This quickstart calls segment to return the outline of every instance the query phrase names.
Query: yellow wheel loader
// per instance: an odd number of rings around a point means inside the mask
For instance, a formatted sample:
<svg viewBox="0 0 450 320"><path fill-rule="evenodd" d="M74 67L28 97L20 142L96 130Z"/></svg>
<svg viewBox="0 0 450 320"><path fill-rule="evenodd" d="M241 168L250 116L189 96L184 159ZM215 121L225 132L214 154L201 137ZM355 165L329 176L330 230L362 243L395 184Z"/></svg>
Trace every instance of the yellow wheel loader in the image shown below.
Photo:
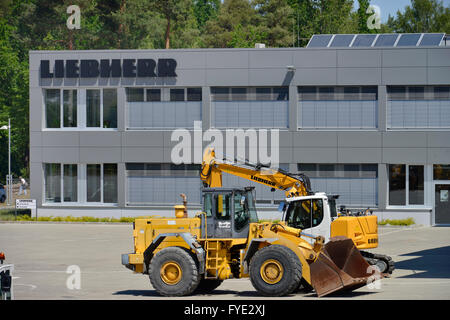
<svg viewBox="0 0 450 320"><path fill-rule="evenodd" d="M203 188L203 210L194 217L188 219L186 205L175 205L175 218L136 219L133 225L134 253L122 254L122 264L135 272L147 274L154 289L163 296L182 296L214 290L226 279L235 278L250 278L252 285L263 296L283 296L294 292L303 280L313 288L319 297L341 290L353 290L367 284L374 277L374 271L355 247L351 239L344 237L332 237L325 245L323 236L312 236L299 229L291 227L284 223L259 223L255 207L254 188ZM313 243L308 242L305 238L314 238Z"/></svg>
<svg viewBox="0 0 450 320"><path fill-rule="evenodd" d="M371 214L370 210L354 215L350 213L342 213L339 217L336 208L336 200L339 196L331 196L321 192L312 192L309 178L302 174L294 175L279 169L275 169L251 164L247 162L240 163L217 159L213 148L207 148L204 152L200 177L205 187L222 187L222 172L237 176L270 187L273 191L277 189L285 192L286 196L285 202L281 203L280 209L283 213L282 219L288 226L301 229L314 236L323 236L327 243L332 237L343 236L352 239L357 248L370 265L374 265L387 276L393 273L395 266L390 256L372 253L364 250L376 248L378 244L378 238L377 217Z"/></svg>

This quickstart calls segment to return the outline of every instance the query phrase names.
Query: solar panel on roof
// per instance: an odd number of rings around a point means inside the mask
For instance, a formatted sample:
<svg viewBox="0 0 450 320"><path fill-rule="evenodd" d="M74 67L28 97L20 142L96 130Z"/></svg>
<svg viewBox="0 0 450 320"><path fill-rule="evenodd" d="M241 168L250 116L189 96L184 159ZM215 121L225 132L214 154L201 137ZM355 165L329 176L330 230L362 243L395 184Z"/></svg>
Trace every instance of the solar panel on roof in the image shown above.
<svg viewBox="0 0 450 320"><path fill-rule="evenodd" d="M424 34L424 35L419 45L420 46L439 46L443 39L445 35L444 33L439 33L441 34Z"/></svg>
<svg viewBox="0 0 450 320"><path fill-rule="evenodd" d="M359 34L361 35L357 35L352 45L352 47L370 47L376 37L376 35L374 34Z"/></svg>
<svg viewBox="0 0 450 320"><path fill-rule="evenodd" d="M397 34L356 34L318 35L313 35L308 44L307 47L322 48L331 47L335 48L344 47L413 47L418 46L440 46L445 36L445 33L413 33Z"/></svg>
<svg viewBox="0 0 450 320"><path fill-rule="evenodd" d="M309 44L308 42L308 47L327 47L330 40L331 40L332 36L333 35L314 35L310 40Z"/></svg>
<svg viewBox="0 0 450 320"><path fill-rule="evenodd" d="M421 34L402 34L396 46L398 47L401 46L416 46L421 36Z"/></svg>
<svg viewBox="0 0 450 320"><path fill-rule="evenodd" d="M330 43L330 47L349 47L354 37L354 35L353 34L349 35L345 34L346 35L335 35L335 36L331 44Z"/></svg>
<svg viewBox="0 0 450 320"><path fill-rule="evenodd" d="M397 34L380 34L375 44L374 43L374 47L381 47L388 46L392 47L395 43L399 35Z"/></svg>

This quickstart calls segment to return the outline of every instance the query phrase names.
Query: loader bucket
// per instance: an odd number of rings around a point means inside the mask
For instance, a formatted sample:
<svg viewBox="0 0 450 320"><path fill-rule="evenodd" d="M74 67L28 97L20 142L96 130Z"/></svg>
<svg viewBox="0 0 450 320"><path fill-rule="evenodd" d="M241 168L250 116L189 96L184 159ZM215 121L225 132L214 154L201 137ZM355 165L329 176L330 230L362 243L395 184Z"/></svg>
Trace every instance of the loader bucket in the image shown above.
<svg viewBox="0 0 450 320"><path fill-rule="evenodd" d="M317 260L310 265L312 285L319 297L324 296L337 291L344 290L354 290L366 285L372 273L369 265L355 246L352 240L346 237L339 236L331 238L329 242L325 245Z"/></svg>

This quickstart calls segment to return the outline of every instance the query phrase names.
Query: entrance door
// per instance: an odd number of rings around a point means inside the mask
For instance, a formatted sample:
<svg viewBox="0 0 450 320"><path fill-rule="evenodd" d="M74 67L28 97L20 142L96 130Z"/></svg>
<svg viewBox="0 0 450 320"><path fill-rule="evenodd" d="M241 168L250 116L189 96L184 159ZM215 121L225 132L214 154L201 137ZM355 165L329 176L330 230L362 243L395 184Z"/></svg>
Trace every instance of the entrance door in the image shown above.
<svg viewBox="0 0 450 320"><path fill-rule="evenodd" d="M435 224L450 224L450 184L436 184L435 187Z"/></svg>

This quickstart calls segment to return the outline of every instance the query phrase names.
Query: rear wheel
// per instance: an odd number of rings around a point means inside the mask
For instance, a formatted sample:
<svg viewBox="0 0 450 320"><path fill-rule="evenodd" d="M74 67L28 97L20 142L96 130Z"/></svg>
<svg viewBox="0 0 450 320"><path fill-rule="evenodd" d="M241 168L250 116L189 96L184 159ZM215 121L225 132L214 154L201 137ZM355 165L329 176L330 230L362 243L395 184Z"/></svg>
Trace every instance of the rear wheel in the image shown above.
<svg viewBox="0 0 450 320"><path fill-rule="evenodd" d="M0 198L0 202L3 203L5 202L6 198L3 194Z"/></svg>
<svg viewBox="0 0 450 320"><path fill-rule="evenodd" d="M183 248L179 247L168 247L155 254L150 263L149 270L149 277L152 285L157 292L164 296L183 296L191 294L197 287L200 281L200 277L196 263L192 256Z"/></svg>
<svg viewBox="0 0 450 320"><path fill-rule="evenodd" d="M291 293L298 288L302 277L302 267L298 258L294 252L285 246L279 245L271 245L256 252L250 262L250 266L249 270L251 283L257 291L263 295L268 296L283 296Z"/></svg>

